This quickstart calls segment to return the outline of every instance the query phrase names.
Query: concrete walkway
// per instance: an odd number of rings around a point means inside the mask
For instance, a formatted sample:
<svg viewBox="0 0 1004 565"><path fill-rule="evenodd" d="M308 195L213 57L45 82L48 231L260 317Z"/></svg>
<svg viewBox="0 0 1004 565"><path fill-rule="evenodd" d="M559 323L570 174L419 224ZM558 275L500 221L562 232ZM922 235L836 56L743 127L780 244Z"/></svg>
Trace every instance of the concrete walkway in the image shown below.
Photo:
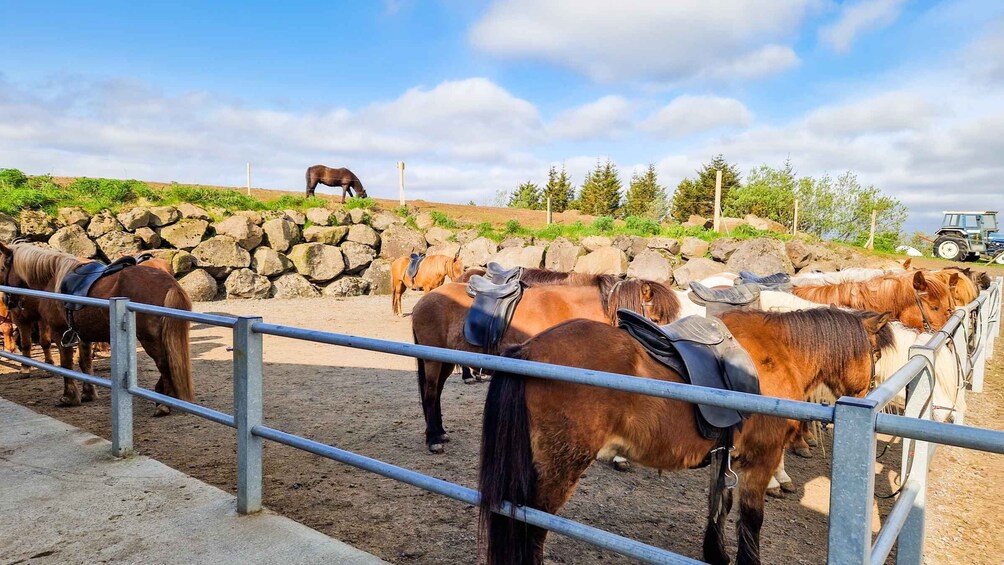
<svg viewBox="0 0 1004 565"><path fill-rule="evenodd" d="M385 563L375 557L326 536L299 523L267 511L255 516L237 516L234 496L143 456L118 461L110 456L110 442L0 398L0 565L26 564L111 563L218 564L229 563L308 564L321 563L356 564Z"/></svg>

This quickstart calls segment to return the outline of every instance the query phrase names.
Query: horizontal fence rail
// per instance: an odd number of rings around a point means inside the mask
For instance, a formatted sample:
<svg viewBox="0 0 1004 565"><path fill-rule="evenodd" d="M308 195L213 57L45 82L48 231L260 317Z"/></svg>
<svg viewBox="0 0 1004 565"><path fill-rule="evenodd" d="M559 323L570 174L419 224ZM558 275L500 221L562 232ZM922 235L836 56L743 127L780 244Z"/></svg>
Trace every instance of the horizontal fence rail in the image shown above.
<svg viewBox="0 0 1004 565"><path fill-rule="evenodd" d="M936 379L935 358L947 346L959 357L964 379L981 388L983 365L992 353L994 340L999 335L1002 279L998 278L988 291L955 312L943 328L924 345L911 348L909 360L896 373L862 399L843 398L829 406L495 356L266 323L259 318L200 313L132 302L121 297L106 300L0 286L2 292L108 309L112 336L112 376L108 380L0 350L0 357L112 390L113 451L121 457L132 453L132 397L140 397L238 430L238 510L244 514L261 510L262 463L261 440L273 441L476 506L481 498L476 490L266 426L262 422L262 336L268 335L423 359L722 407L785 418L834 424L834 456L830 505L829 563L882 563L898 542L897 563L920 564L922 557L927 465L936 443L1004 454L1004 432L932 421L930 400ZM234 330L234 416L137 386L136 382L136 314L168 317ZM697 560L535 509L518 507L514 514L518 520L649 563L695 564ZM875 440L879 432L904 438L904 486L873 543L871 537L871 512L874 483ZM879 412L905 389L907 398L904 416ZM509 515L514 509L507 502L495 511ZM971 352L968 348L970 337L976 340Z"/></svg>

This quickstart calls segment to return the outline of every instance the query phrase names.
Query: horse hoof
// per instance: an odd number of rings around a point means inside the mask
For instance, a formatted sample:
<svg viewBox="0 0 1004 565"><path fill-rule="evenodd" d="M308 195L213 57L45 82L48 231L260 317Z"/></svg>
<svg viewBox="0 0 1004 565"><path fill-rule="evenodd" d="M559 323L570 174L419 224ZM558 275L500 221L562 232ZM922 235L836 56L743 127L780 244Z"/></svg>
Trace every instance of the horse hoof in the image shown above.
<svg viewBox="0 0 1004 565"><path fill-rule="evenodd" d="M622 460L618 459L613 461L613 468L618 471L623 472L627 472L631 470L631 463L626 460Z"/></svg>
<svg viewBox="0 0 1004 565"><path fill-rule="evenodd" d="M483 375L476 378L477 382L489 382L491 379L491 375L485 374L487 375Z"/></svg>
<svg viewBox="0 0 1004 565"><path fill-rule="evenodd" d="M156 410L153 417L161 417L165 416L170 415L171 411L171 407L164 405L157 405Z"/></svg>
<svg viewBox="0 0 1004 565"><path fill-rule="evenodd" d="M79 399L73 399L64 395L60 399L56 404L57 407L72 407L79 406L81 403Z"/></svg>
<svg viewBox="0 0 1004 565"><path fill-rule="evenodd" d="M815 447L818 446L818 442L814 435L810 434L805 434L803 438L806 444L811 447Z"/></svg>
<svg viewBox="0 0 1004 565"><path fill-rule="evenodd" d="M812 452L809 448L805 447L799 447L792 450L797 455L804 458L812 458L813 456Z"/></svg>
<svg viewBox="0 0 1004 565"><path fill-rule="evenodd" d="M445 446L441 443L433 443L428 445L428 449L430 453L436 454L440 454L444 452Z"/></svg>
<svg viewBox="0 0 1004 565"><path fill-rule="evenodd" d="M472 378L463 378L463 383L468 385L472 385L478 382L476 378L470 377Z"/></svg>
<svg viewBox="0 0 1004 565"><path fill-rule="evenodd" d="M24 368L19 371L17 378L20 379L26 379L31 377L31 373L30 369Z"/></svg>
<svg viewBox="0 0 1004 565"><path fill-rule="evenodd" d="M766 495L775 498L783 499L785 496L781 488L777 487L773 487L766 490Z"/></svg>
<svg viewBox="0 0 1004 565"><path fill-rule="evenodd" d="M85 393L84 395L83 393L81 400L84 402L90 402L95 400L96 396L96 394L89 394Z"/></svg>
<svg viewBox="0 0 1004 565"><path fill-rule="evenodd" d="M786 482L780 482L780 490L786 492L792 493L796 491L796 489L792 481Z"/></svg>

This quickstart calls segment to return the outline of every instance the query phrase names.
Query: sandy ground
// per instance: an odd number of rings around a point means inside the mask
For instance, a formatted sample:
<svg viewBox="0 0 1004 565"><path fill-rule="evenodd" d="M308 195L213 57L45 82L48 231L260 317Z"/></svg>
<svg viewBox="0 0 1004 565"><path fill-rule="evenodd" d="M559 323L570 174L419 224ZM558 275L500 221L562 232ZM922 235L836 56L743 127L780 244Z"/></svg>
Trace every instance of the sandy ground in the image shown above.
<svg viewBox="0 0 1004 565"><path fill-rule="evenodd" d="M480 421L486 385L463 385L457 375L449 380L444 391L444 419L453 439L444 455L431 455L425 451L422 420L412 359L265 336L265 417L268 425L468 486L475 487ZM265 502L270 508L389 561L400 563L467 563L476 561L476 509L432 494L282 446L265 445ZM661 475L646 468L620 474L601 463L590 468L562 515L698 558L706 507L706 470ZM957 449L943 449L938 455L932 476L928 563L1000 563L1004 542L997 529L1004 517L999 501L1004 495L1000 471L1004 458ZM762 541L764 563L815 564L825 562L830 460L817 454L812 460L788 456L788 470L800 488L783 500L767 500ZM189 415L154 419L152 406L140 400L136 412L136 444L138 451L232 493L235 479L235 442L232 430ZM411 340L410 319L392 317L387 296L354 298L216 302L197 305L202 311L262 316L266 321L406 341ZM0 395L107 438L110 434L107 392L92 404L70 409L53 407L61 391L61 380L36 373L29 378L0 377ZM198 402L228 412L232 410L231 334L223 329L195 325L191 334ZM987 372L986 393L971 396L969 424L1001 428L1004 377L998 359ZM626 563L630 560L557 536L550 537L547 551L549 563ZM877 460L876 494L889 493L898 475L900 452L895 441ZM157 377L150 359L140 354L140 384L151 388ZM95 371L107 375L108 359L99 359ZM875 516L888 512L888 501L877 502ZM408 312L416 299L410 295L405 303ZM729 533L729 545L735 551L734 534Z"/></svg>

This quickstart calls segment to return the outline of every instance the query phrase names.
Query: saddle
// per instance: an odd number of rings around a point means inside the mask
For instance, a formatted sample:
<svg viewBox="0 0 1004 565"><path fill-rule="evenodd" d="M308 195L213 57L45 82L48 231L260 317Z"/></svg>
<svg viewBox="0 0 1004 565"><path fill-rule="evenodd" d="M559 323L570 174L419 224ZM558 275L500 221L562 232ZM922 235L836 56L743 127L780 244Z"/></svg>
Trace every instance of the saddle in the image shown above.
<svg viewBox="0 0 1004 565"><path fill-rule="evenodd" d="M689 316L665 326L658 326L643 316L631 311L621 309L617 312L619 319L618 327L626 331L643 346L651 357L676 372L688 383L711 388L756 394L760 394L759 378L756 367L749 355L735 339L724 323L717 319ZM728 408L697 404L696 417L699 431L705 439L720 440L735 427L741 430L743 420L752 414Z"/></svg>
<svg viewBox="0 0 1004 565"><path fill-rule="evenodd" d="M759 309L760 286L750 284L742 284L737 286L725 288L710 288L698 282L690 282L691 291L688 295L692 302L707 307L707 316L716 317L729 310L736 309Z"/></svg>
<svg viewBox="0 0 1004 565"><path fill-rule="evenodd" d="M475 299L465 318L464 333L465 338L470 344L494 352L508 328L516 308L522 296L524 285L519 279L523 269L519 267L509 270L504 270L496 263L489 263L487 273L492 279L479 275L473 276L467 286L467 294Z"/></svg>
<svg viewBox="0 0 1004 565"><path fill-rule="evenodd" d="M791 277L786 273L780 272L773 274L764 276L760 276L748 271L740 271L736 284L753 284L758 286L762 289L779 291L784 292L791 292L792 288Z"/></svg>
<svg viewBox="0 0 1004 565"><path fill-rule="evenodd" d="M411 285L413 286L421 264L426 256L421 254L413 253L410 256L409 262L406 271L406 276L411 281Z"/></svg>
<svg viewBox="0 0 1004 565"><path fill-rule="evenodd" d="M129 256L124 256L107 265L96 261L81 264L65 275L60 284L59 292L64 294L87 297L91 288L95 282L104 277L118 272L127 267L134 266L140 262L137 257ZM79 304L64 302L64 308L69 312L80 310L84 306Z"/></svg>

